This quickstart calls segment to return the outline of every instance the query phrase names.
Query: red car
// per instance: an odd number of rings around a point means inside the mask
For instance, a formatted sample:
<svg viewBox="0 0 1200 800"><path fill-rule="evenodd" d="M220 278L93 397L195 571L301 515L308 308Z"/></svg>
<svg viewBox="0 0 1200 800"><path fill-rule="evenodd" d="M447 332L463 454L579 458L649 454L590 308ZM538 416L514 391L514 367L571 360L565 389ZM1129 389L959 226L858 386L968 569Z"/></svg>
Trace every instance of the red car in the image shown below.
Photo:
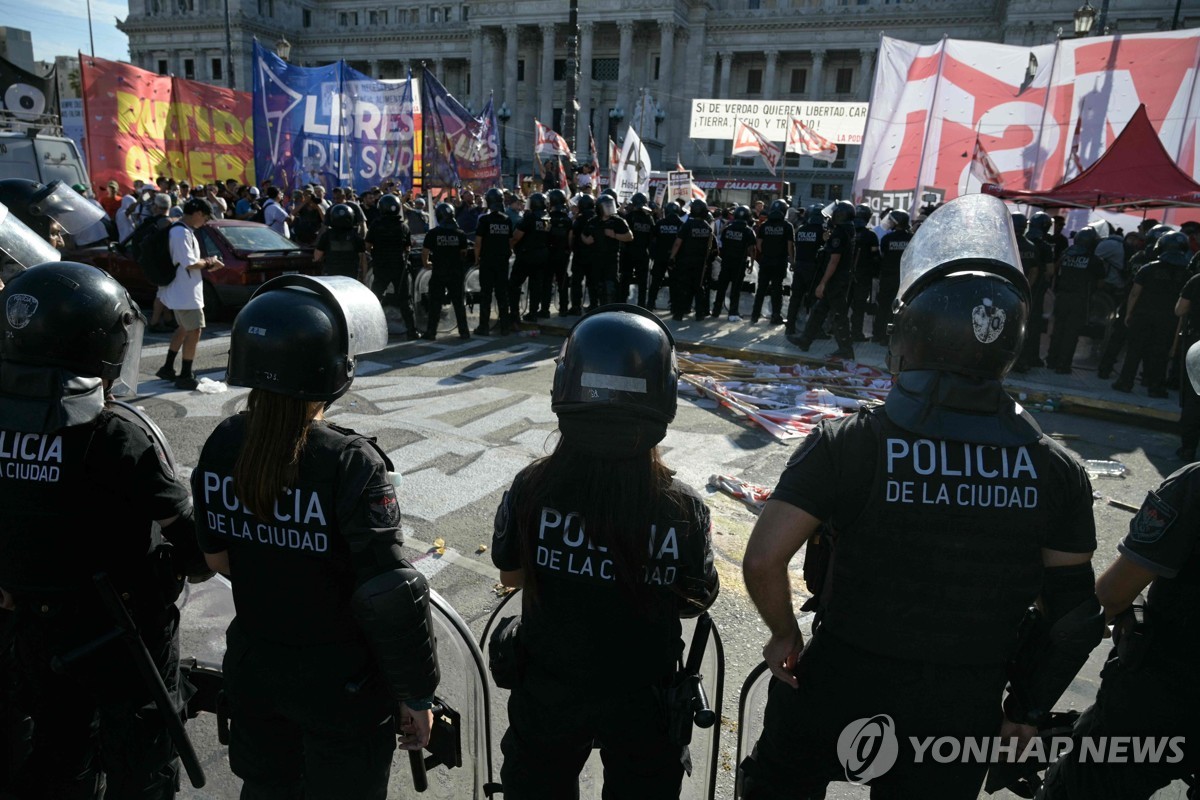
<svg viewBox="0 0 1200 800"><path fill-rule="evenodd" d="M195 231L203 257L218 255L225 264L222 268L203 272L206 310L210 313L244 305L258 286L268 280L286 273L321 274L320 266L313 263L313 249L295 244L261 223L236 220L214 220ZM146 279L140 267L130 255L122 253L114 246L99 245L63 253L63 259L96 265L107 271L126 287L143 309L148 309L153 301L157 287Z"/></svg>

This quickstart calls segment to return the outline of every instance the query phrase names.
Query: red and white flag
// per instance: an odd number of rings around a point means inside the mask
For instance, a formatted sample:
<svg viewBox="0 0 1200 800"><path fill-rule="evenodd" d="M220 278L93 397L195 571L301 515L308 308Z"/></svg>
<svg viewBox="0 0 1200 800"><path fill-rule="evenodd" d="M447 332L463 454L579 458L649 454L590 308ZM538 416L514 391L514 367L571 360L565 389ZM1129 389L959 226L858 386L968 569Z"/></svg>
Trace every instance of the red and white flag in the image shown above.
<svg viewBox="0 0 1200 800"><path fill-rule="evenodd" d="M1081 106L1075 127L1067 166L1064 173L1064 181L1077 176L1083 171L1083 168L1080 157L1081 136L1082 130L1083 110Z"/></svg>
<svg viewBox="0 0 1200 800"><path fill-rule="evenodd" d="M535 145L535 154L549 156L563 156L569 159L573 158L570 148L566 140L559 134L541 123L535 119L536 140Z"/></svg>
<svg viewBox="0 0 1200 800"><path fill-rule="evenodd" d="M610 136L608 143L609 148L608 167L609 167L610 187L615 186L617 171L620 165L621 153L620 149Z"/></svg>
<svg viewBox="0 0 1200 800"><path fill-rule="evenodd" d="M697 199L707 201L707 196L705 192L692 181L690 183L691 195L693 200ZM687 170L682 166L681 161L677 158L676 172L686 172Z"/></svg>
<svg viewBox="0 0 1200 800"><path fill-rule="evenodd" d="M983 183L1001 185L1002 181L1001 174L988 154L977 135L971 159L970 170L971 174Z"/></svg>
<svg viewBox="0 0 1200 800"><path fill-rule="evenodd" d="M771 175L776 175L776 168L781 156L781 149L751 126L739 120L735 130L731 155L761 155Z"/></svg>
<svg viewBox="0 0 1200 800"><path fill-rule="evenodd" d="M591 163L593 170L593 178L598 184L599 178L599 168L598 151L590 124L589 127L589 142L591 158Z"/></svg>
<svg viewBox="0 0 1200 800"><path fill-rule="evenodd" d="M788 136L785 146L785 152L811 156L814 160L829 163L833 163L838 158L838 149L837 145L818 134L806 125L802 120L792 117L789 122Z"/></svg>

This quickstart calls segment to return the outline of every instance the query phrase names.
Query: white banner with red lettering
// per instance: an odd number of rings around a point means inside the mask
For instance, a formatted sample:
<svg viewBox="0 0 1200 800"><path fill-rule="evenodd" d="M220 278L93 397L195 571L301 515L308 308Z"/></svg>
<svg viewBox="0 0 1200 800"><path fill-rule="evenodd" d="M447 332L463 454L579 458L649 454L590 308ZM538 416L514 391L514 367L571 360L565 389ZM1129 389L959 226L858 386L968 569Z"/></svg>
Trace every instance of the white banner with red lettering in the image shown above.
<svg viewBox="0 0 1200 800"><path fill-rule="evenodd" d="M1187 174L1200 179L1200 139L1197 135L1197 119L1200 114L1200 30L1062 40L1033 48L947 38L934 45L919 45L883 36L853 195L875 207L912 208L934 199L939 202L979 188L967 188L976 141L988 153L1006 188L1050 188L1077 171L1071 164L1074 132L1079 131L1078 157L1084 169L1100 157L1143 102L1165 148Z"/></svg>

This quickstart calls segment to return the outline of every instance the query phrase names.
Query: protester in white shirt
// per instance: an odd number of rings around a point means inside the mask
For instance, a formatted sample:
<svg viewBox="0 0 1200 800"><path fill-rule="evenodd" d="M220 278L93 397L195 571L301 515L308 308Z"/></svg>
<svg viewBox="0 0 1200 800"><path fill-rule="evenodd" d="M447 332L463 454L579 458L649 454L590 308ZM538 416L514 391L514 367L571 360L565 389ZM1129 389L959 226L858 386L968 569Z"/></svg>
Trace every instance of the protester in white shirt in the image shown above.
<svg viewBox="0 0 1200 800"><path fill-rule="evenodd" d="M264 219L265 224L285 238L290 238L290 231L289 224L292 218L279 202L280 192L279 187L271 186L266 191L267 199L263 207Z"/></svg>
<svg viewBox="0 0 1200 800"><path fill-rule="evenodd" d="M201 272L220 268L224 266L218 256L203 258L194 232L212 218L212 207L204 198L192 198L183 205L182 225L173 225L169 233L170 256L176 267L176 278L162 289L159 296L165 306L173 311L178 326L172 336L165 364L155 373L160 379L174 381L177 389L196 390L198 383L193 374L192 366L201 332L205 326L203 280ZM176 375L173 363L182 349L181 371Z"/></svg>

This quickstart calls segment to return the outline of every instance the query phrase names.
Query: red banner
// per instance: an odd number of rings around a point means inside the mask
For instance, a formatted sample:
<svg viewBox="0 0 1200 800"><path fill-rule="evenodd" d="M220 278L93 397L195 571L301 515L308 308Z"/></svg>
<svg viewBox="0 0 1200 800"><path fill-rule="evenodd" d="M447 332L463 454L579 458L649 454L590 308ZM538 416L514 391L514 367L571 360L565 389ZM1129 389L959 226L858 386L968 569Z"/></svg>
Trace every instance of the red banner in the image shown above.
<svg viewBox="0 0 1200 800"><path fill-rule="evenodd" d="M196 184L220 183L231 177L241 183L254 184L254 164L251 94L152 73L124 63L81 55L81 77L84 97L89 167L92 179L98 186L115 179L123 191L131 191L135 178L152 183L159 175Z"/></svg>

